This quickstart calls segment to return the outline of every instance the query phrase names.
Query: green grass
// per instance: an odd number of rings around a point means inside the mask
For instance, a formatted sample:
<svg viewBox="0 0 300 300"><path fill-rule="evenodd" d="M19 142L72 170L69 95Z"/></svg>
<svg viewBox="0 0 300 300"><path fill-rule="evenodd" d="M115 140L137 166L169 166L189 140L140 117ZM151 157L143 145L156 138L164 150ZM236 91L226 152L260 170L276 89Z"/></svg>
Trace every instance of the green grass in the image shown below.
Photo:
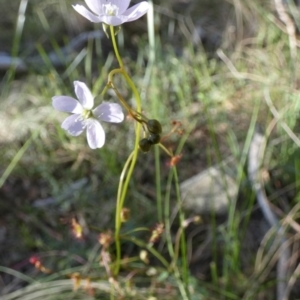
<svg viewBox="0 0 300 300"><path fill-rule="evenodd" d="M16 22L22 20L15 2L8 1L2 20L0 34L2 49L25 59L37 55L41 57L41 64L31 66L28 72L20 74L12 68L4 73L0 87L0 234L0 284L3 299L111 299L120 295L125 299L182 299L188 283L187 299L275 299L277 280L274 260L280 255L270 247L272 232L260 232L263 220L247 178L247 154L256 123L267 132L268 143L262 166L268 176L265 182L266 192L280 219L289 214L296 221L298 217L299 193L299 167L298 118L300 105L298 61L291 58L288 36L280 27L275 13L257 0L249 4L244 1L234 1L235 5L223 2L232 17L221 32L223 18L213 17L219 11L211 4L207 13L213 18L211 35L223 36L218 51L206 45L193 45L182 24L190 31L190 19L178 19L178 15L160 15L161 6L155 7L156 36L150 29L150 44L146 36L153 23L140 23L140 31L132 25L124 26L125 45L121 52L129 72L142 95L142 109L146 116L160 120L166 135L172 128L172 121L176 120L182 123L183 135L172 134L165 142L166 147L183 156L177 167L178 177L167 165L169 158L161 149L156 148L145 155L140 153L124 205L131 210L131 218L122 228L123 234L128 233L122 242L123 265L118 280L119 288L113 291L104 265L99 265L100 248L97 235L109 229L114 230L114 217L118 182L125 161L132 150L134 139L133 121L128 119L121 125L106 126L107 142L102 150L89 150L85 136L71 138L59 127L66 114L55 112L51 105L51 97L55 95L74 95L73 80L83 80L92 88L94 95L100 94L110 70L117 66L113 54L106 55L108 42L89 41L83 49L72 54L72 59L59 69L49 61L49 52L54 51L61 56L60 49L79 33L93 28L77 16L70 5L74 1L29 1L25 13L25 23L16 29ZM182 241L176 240L180 232L180 221L196 214L190 211L178 215L178 197L176 181L181 181L232 155L236 158L236 181L239 187L239 196L231 201L227 216L203 215L201 224L190 224L185 231ZM161 219L166 224L165 234L153 248L146 244L151 231ZM78 241L73 236L69 225L74 216L84 227L84 240ZM39 255L44 265L51 270L51 275L38 272L27 260L33 255ZM90 281L90 288L84 289L86 282L76 292L70 276L76 272ZM201 247L202 252L196 261L189 265L189 272L184 273L184 250L192 257ZM297 227L288 227L288 236L296 258L298 238ZM131 100L131 95L124 80L116 78L116 84L124 97ZM148 249L150 262L145 264L139 257L140 249ZM289 299L300 298L299 291L293 288ZM38 207L38 200L48 199L52 204ZM173 23L177 26L173 37L169 35ZM204 12L208 4L204 0L201 6ZM292 14L297 15L296 8L291 6ZM114 244L110 250L114 259ZM117 101L112 93L109 100ZM200 20L203 13L198 11ZM264 237L264 242L256 241ZM168 265L173 260L173 268Z"/></svg>

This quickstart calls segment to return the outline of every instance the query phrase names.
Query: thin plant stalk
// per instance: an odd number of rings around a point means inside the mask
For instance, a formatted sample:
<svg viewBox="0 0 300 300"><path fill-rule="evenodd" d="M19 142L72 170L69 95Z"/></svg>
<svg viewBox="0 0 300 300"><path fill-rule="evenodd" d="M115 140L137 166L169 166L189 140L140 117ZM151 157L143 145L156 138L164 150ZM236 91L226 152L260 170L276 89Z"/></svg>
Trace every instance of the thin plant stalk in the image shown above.
<svg viewBox="0 0 300 300"><path fill-rule="evenodd" d="M179 186L179 182L177 170L176 166L172 167L172 168L175 184L176 195L177 203L179 210L180 230L180 246L181 250L182 268L182 276L185 287L186 292L189 298L189 274L187 256L187 252L185 235L184 224L184 213L182 209L182 204Z"/></svg>
<svg viewBox="0 0 300 300"><path fill-rule="evenodd" d="M170 197L172 182L173 176L173 172L169 172L169 174L167 180L167 186L165 198L164 213L165 232L165 236L167 244L167 246L170 257L173 257L174 255L174 250L172 242L171 233L170 213Z"/></svg>
<svg viewBox="0 0 300 300"><path fill-rule="evenodd" d="M157 208L158 219L159 223L163 222L163 212L162 203L161 184L161 179L160 160L160 152L159 147L155 147L154 149L155 161L155 174L156 190Z"/></svg>
<svg viewBox="0 0 300 300"><path fill-rule="evenodd" d="M122 222L121 217L121 212L124 205L125 198L128 190L129 183L131 179L134 168L137 160L139 148L139 142L141 131L141 123L137 122L135 130L136 135L134 147L134 150L125 164L123 171L127 169L129 164L129 168L123 185L123 178L120 179L117 200L117 204L115 220L115 233L116 255L116 263L114 271L114 275L118 275L120 269L121 257L121 249L120 234ZM138 92L133 82L127 73L124 69L124 65L119 53L115 37L114 27L110 26L111 37L114 49L115 54L119 63L122 72L121 72L132 91L136 100L137 113L141 113L141 100ZM121 174L125 176L125 171Z"/></svg>

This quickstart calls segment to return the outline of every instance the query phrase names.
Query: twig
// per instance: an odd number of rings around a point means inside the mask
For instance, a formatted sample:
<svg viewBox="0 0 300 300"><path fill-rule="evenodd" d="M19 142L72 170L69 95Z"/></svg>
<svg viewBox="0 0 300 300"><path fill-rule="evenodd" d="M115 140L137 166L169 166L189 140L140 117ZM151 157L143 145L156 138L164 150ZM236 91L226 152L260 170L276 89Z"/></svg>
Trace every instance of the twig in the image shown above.
<svg viewBox="0 0 300 300"><path fill-rule="evenodd" d="M276 10L281 21L285 24L287 33L289 37L290 52L292 59L296 60L297 52L297 44L296 31L295 24L286 11L285 5L284 5L282 0L274 0Z"/></svg>
<svg viewBox="0 0 300 300"><path fill-rule="evenodd" d="M216 53L220 58L226 65L232 74L235 78L240 79L250 80L258 82L267 83L268 81L268 79L264 77L255 74L239 72L236 68L232 62L225 54L222 49L218 49Z"/></svg>
<svg viewBox="0 0 300 300"><path fill-rule="evenodd" d="M287 290L287 285L286 280L288 272L288 260L290 256L290 251L289 247L283 245L288 245L287 240L285 236L285 232L284 228L280 225L279 221L274 213L271 208L268 200L262 183L260 177L260 166L264 153L266 142L266 137L260 133L256 130L252 139L249 151L248 158L248 174L252 187L256 194L258 203L266 220L267 220L270 226L275 228L277 237L274 242L278 248L282 249L280 252L281 254L278 259L277 268L277 300L283 300Z"/></svg>

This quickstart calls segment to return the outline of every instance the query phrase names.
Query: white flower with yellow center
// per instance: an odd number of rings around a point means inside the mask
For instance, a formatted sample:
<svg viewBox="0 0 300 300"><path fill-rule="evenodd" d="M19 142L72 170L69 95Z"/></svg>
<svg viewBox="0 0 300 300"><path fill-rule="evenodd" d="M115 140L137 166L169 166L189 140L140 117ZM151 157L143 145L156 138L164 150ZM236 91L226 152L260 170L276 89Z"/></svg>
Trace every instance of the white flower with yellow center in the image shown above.
<svg viewBox="0 0 300 300"><path fill-rule="evenodd" d="M105 133L103 128L99 121L99 120L111 123L121 123L124 119L124 115L121 106L116 103L109 103L105 102L93 109L94 103L94 98L85 83L76 80L74 83L75 92L77 96L78 100L68 96L54 96L52 99L53 106L56 110L64 112L72 113L72 115L66 118L62 124L61 127L73 136L79 136L86 128L87 134L87 141L91 149L101 148L105 142Z"/></svg>
<svg viewBox="0 0 300 300"><path fill-rule="evenodd" d="M91 11L87 10L84 6L78 4L72 6L76 11L90 21L95 23L99 23L101 22L113 26L118 26L126 22L130 22L136 20L142 16L148 11L149 5L146 1L141 2L128 9L131 0L85 0L86 4Z"/></svg>

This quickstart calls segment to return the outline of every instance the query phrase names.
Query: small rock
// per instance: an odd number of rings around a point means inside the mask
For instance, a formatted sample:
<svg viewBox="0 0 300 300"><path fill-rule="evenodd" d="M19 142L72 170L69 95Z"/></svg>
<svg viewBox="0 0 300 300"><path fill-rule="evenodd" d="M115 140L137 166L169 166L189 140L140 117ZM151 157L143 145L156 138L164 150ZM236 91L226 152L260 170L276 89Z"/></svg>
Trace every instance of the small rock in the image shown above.
<svg viewBox="0 0 300 300"><path fill-rule="evenodd" d="M236 174L236 168L237 164L233 158L229 158L217 165L213 166L183 182L180 185L182 201L183 201L183 208L189 211L192 211L197 214L206 214L214 211L214 213L220 215L228 213L228 205L231 199L236 199L238 192L238 186L234 179Z"/></svg>

